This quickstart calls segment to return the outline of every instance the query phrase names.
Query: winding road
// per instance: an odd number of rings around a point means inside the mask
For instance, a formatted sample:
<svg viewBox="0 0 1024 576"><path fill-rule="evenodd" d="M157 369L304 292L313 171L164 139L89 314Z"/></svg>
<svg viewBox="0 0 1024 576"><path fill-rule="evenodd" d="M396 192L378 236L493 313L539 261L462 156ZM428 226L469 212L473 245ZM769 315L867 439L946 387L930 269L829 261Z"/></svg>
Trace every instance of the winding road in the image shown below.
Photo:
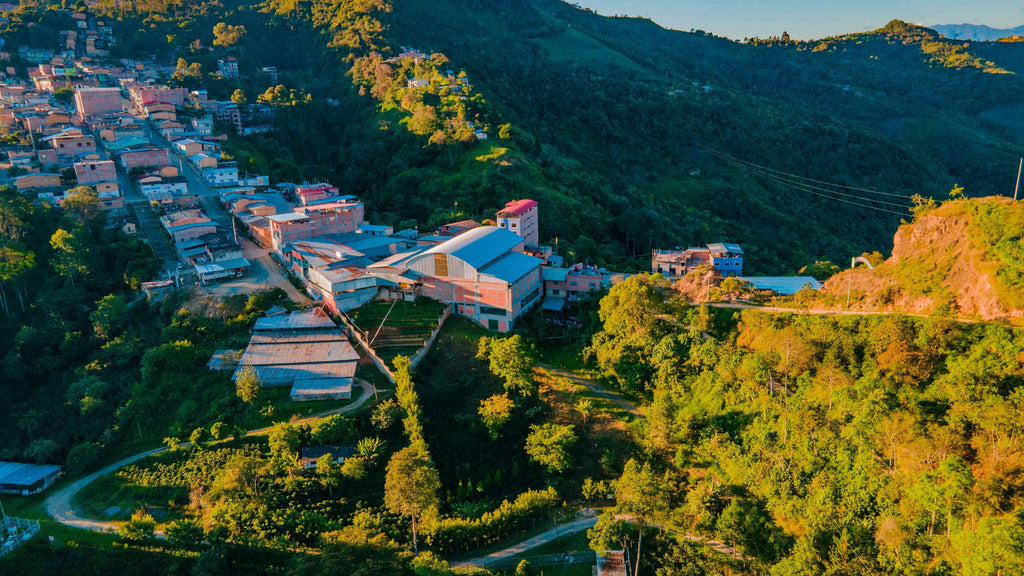
<svg viewBox="0 0 1024 576"><path fill-rule="evenodd" d="M66 526L100 532L115 530L121 525L115 522L95 520L80 517L72 504L73 497L83 488L102 476L147 457L165 452L171 448L164 446L130 456L107 466L98 471L77 480L52 493L45 501L46 514L54 520ZM302 422L333 415L342 415L354 412L359 409L374 397L376 390L372 384L363 380L356 380L362 391L361 396L354 402L340 408L319 412L297 421ZM264 435L272 428L268 426L247 431L247 435ZM192 444L187 442L175 447L186 447Z"/></svg>

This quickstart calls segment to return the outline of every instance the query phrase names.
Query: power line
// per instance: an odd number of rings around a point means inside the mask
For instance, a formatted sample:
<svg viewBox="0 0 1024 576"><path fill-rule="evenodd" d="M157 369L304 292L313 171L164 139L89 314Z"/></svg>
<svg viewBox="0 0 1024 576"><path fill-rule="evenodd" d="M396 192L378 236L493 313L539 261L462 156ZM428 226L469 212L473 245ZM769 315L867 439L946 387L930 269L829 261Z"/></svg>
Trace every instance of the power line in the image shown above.
<svg viewBox="0 0 1024 576"><path fill-rule="evenodd" d="M827 198L833 200L850 204L865 208L887 213L902 216L906 216L907 212L899 212L853 201L842 198L835 197L803 187L800 185L787 184L783 182L780 182L781 185L804 192Z"/></svg>
<svg viewBox="0 0 1024 576"><path fill-rule="evenodd" d="M912 195L900 194L838 184L814 179L778 170L737 158L723 152L708 148L703 148L707 151L720 157L728 159L748 167L752 167L766 172L770 172L809 182L816 184L840 188L847 190L864 192L872 194L909 199L912 199Z"/></svg>
<svg viewBox="0 0 1024 576"><path fill-rule="evenodd" d="M842 192L808 184L799 181L770 174L765 174L766 177L774 181L782 183L789 183L800 188L802 190L815 190L829 194L834 194L845 197L892 206L899 208L904 208L909 209L908 204L890 202L844 193Z"/></svg>

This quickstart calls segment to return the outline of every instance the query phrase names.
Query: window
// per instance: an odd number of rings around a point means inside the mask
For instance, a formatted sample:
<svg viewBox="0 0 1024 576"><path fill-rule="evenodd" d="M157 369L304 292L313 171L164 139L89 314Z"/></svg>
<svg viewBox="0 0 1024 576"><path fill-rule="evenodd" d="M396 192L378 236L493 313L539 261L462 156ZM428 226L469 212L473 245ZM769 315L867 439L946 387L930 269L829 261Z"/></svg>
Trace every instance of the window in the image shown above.
<svg viewBox="0 0 1024 576"><path fill-rule="evenodd" d="M560 291L557 289L553 289L552 291L552 295L556 296L560 294Z"/></svg>
<svg viewBox="0 0 1024 576"><path fill-rule="evenodd" d="M577 287L577 282L576 280L572 280L571 282L570 280L570 285L575 287L576 285Z"/></svg>
<svg viewBox="0 0 1024 576"><path fill-rule="evenodd" d="M449 275L447 254L434 254L435 273L439 276L447 277Z"/></svg>
<svg viewBox="0 0 1024 576"><path fill-rule="evenodd" d="M491 307L484 306L480 306L480 314L499 316L503 317L507 315L506 311L503 309Z"/></svg>

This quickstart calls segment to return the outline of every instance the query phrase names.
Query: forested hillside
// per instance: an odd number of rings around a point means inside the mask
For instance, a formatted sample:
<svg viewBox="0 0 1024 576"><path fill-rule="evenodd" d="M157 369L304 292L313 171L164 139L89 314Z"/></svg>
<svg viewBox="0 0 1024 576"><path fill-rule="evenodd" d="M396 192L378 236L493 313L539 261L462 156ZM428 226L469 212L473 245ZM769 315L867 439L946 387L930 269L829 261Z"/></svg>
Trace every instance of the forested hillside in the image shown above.
<svg viewBox="0 0 1024 576"><path fill-rule="evenodd" d="M239 87L248 98L277 106L276 133L233 140L229 147L248 169L270 172L275 180L329 179L366 200L371 217L400 225L430 226L460 218L486 218L511 197L530 196L542 201L541 235L572 258L596 261L623 269L644 267L650 248L728 240L744 245L750 272L785 273L824 257L837 262L864 251L889 250L892 235L913 194L941 197L958 182L973 196L1011 191L1024 125L1024 110L1013 102L1021 87L1021 44L970 44L942 39L933 31L895 21L879 31L804 43L776 37L737 43L707 33L670 31L644 19L603 17L555 0L295 2L266 3L139 3L133 12L119 6L118 52L125 57L148 52L184 65L176 81L226 100ZM231 82L209 73L224 54L240 57L243 80ZM221 22L249 30L227 45L213 43L213 27ZM42 35L26 18L9 26L12 42ZM280 71L279 90L258 69L273 65ZM428 57L398 57L408 47Z"/></svg>

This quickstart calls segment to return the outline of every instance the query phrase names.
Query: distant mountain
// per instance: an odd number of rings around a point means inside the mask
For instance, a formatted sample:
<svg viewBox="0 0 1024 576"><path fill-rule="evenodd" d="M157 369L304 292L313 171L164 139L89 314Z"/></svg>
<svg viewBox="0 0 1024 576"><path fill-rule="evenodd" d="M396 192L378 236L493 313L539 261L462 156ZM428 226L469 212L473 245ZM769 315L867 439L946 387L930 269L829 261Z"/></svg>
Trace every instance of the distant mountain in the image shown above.
<svg viewBox="0 0 1024 576"><path fill-rule="evenodd" d="M998 29L983 25L965 24L934 25L930 27L947 38L953 39L977 41L995 41L1004 38L1024 34L1024 26L1019 26L1014 28L1002 29Z"/></svg>

